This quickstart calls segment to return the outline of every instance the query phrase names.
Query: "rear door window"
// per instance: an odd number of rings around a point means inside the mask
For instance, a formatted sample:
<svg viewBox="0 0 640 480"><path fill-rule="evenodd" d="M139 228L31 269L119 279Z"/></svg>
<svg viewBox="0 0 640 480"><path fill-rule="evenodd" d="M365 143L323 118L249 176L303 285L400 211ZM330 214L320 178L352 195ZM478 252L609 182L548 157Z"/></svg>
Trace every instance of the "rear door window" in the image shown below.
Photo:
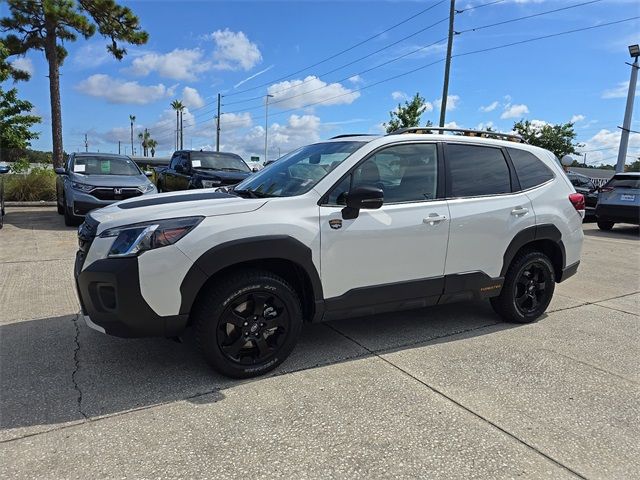
<svg viewBox="0 0 640 480"><path fill-rule="evenodd" d="M472 145L454 144L448 144L446 158L449 174L447 178L449 197L470 197L502 194L511 192L511 186L510 171L502 151L498 148Z"/></svg>

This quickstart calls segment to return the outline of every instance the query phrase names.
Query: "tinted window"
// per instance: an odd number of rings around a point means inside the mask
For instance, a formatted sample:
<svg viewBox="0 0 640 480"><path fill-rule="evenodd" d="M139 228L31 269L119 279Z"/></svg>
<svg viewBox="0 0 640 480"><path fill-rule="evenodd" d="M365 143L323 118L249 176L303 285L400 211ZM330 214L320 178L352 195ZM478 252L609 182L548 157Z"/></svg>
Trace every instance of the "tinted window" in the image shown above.
<svg viewBox="0 0 640 480"><path fill-rule="evenodd" d="M529 152L519 149L507 148L515 169L522 189L528 189L549 181L553 178L553 174L543 162L539 160L536 156ZM580 186L588 187L588 178L576 176L571 178L572 184L574 181L581 182ZM578 186L575 182L573 186Z"/></svg>
<svg viewBox="0 0 640 480"><path fill-rule="evenodd" d="M359 186L372 186L383 189L385 203L411 202L428 200L436 198L437 188L437 149L435 144L395 145L378 152L360 165L329 194L328 204L344 204L344 195L349 189Z"/></svg>
<svg viewBox="0 0 640 480"><path fill-rule="evenodd" d="M623 188L640 189L640 176L626 175L616 175L604 186L608 187L619 188Z"/></svg>
<svg viewBox="0 0 640 480"><path fill-rule="evenodd" d="M75 173L80 173L86 175L120 175L131 176L140 175L141 172L133 161L128 157L114 157L91 156L81 155L83 156L76 156L73 162L72 168Z"/></svg>
<svg viewBox="0 0 640 480"><path fill-rule="evenodd" d="M204 151L200 152L191 152L190 155L193 168L211 169L220 170L238 171L249 172L250 169L240 156L234 154Z"/></svg>
<svg viewBox="0 0 640 480"><path fill-rule="evenodd" d="M179 162L180 158L180 154L174 154L170 162L169 168L171 169L175 169L175 167Z"/></svg>
<svg viewBox="0 0 640 480"><path fill-rule="evenodd" d="M510 173L502 152L496 148L478 146L449 144L447 148L447 159L450 175L450 197L463 197L500 194L511 192Z"/></svg>

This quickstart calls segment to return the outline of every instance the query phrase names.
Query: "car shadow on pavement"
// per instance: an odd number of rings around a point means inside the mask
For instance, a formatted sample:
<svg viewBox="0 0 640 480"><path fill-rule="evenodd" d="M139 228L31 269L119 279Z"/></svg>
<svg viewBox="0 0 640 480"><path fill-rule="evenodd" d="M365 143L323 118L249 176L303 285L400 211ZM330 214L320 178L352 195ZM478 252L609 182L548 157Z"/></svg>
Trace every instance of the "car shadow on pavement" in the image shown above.
<svg viewBox="0 0 640 480"><path fill-rule="evenodd" d="M71 227L65 226L63 216L58 214L55 208L48 207L38 207L34 208L28 207L7 207L4 219L5 227L12 226L19 229L51 231L69 231L74 230L78 227Z"/></svg>
<svg viewBox="0 0 640 480"><path fill-rule="evenodd" d="M239 381L223 377L208 367L197 350L191 333L187 332L182 343L166 339L123 339L107 336L90 329L75 315L0 325L0 392L1 397L0 440L22 436L30 432L48 430L57 425L177 401L188 401L198 404L221 401L224 397L224 389L237 385ZM439 343L488 334L515 326L500 322L486 301L460 304L321 324L306 325L298 345L292 354L281 366L268 376L279 375L409 348L429 342ZM260 382L264 376L241 382Z"/></svg>
<svg viewBox="0 0 640 480"><path fill-rule="evenodd" d="M625 239L636 240L640 240L640 227L631 225L620 225L616 224L612 230L608 231L597 229L584 229L584 235L603 238Z"/></svg>

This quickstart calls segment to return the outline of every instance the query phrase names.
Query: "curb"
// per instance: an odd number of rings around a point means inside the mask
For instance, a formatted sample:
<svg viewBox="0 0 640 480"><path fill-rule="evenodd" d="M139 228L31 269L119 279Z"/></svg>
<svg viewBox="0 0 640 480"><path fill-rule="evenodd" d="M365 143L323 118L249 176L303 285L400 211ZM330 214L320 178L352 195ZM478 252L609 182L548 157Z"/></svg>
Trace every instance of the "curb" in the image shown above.
<svg viewBox="0 0 640 480"><path fill-rule="evenodd" d="M9 201L5 201L5 206L8 207L54 207L58 204L54 201L39 201L23 202Z"/></svg>

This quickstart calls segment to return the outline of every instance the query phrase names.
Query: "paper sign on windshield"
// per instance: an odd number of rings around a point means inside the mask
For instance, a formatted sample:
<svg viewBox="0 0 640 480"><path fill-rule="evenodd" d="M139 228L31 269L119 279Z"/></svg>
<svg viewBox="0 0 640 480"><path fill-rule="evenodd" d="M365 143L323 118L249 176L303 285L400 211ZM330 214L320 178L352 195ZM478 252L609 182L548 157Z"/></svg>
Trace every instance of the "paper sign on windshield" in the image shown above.
<svg viewBox="0 0 640 480"><path fill-rule="evenodd" d="M197 168L201 167L201 161L199 160L193 160L192 162L192 166L193 168Z"/></svg>
<svg viewBox="0 0 640 480"><path fill-rule="evenodd" d="M75 164L74 167L74 172L80 173L85 172L85 165L81 164Z"/></svg>
<svg viewBox="0 0 640 480"><path fill-rule="evenodd" d="M105 174L109 174L110 172L111 161L103 161L100 163L101 169L101 173Z"/></svg>

